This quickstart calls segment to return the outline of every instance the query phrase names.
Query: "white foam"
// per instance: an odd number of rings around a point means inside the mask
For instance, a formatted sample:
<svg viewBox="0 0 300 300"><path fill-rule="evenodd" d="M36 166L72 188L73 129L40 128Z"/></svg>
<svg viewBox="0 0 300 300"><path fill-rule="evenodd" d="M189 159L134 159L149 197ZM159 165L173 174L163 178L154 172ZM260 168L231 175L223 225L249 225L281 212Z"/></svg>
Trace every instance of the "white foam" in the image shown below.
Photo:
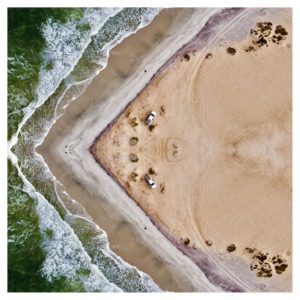
<svg viewBox="0 0 300 300"><path fill-rule="evenodd" d="M38 200L36 208L40 219L39 224L41 231L43 234L43 246L47 254L46 258L43 264L42 271L47 280L51 281L56 278L63 276L70 279L76 277L77 272L83 269L92 271L88 277L80 277L88 291L93 291L97 290L102 291L122 291L117 287L108 281L105 276L101 273L97 267L91 263L91 259L76 236L73 231L60 217L56 211L41 194L35 193ZM53 235L50 239L45 232L46 228L52 230Z"/></svg>
<svg viewBox="0 0 300 300"><path fill-rule="evenodd" d="M190 285L192 289L204 291L214 291L218 289L211 284L197 266L179 251L157 230L145 215L114 181L95 163L94 159L89 153L87 147L92 144L94 139L99 133L111 120L112 116L116 115L131 100L135 97L136 93L142 89L146 83L165 61L185 43L189 41L199 30L204 22L217 10L209 10L196 13L185 25L180 28L175 28L173 34L169 36L159 44L151 54L145 58L132 77L117 86L114 94L107 99L105 103L99 103L88 110L76 123L67 135L60 137L62 138L53 150L55 157L60 158L74 173L76 177L80 178L82 184L88 189L110 202L121 211L124 216L134 225L144 243L155 250L170 266L176 276ZM67 161L63 154L63 147L68 144L73 144L72 152L73 156L68 156ZM147 226L147 232L141 229L140 223ZM146 67L147 73L142 72ZM101 188L98 187L101 181ZM84 164L80 162L84 160Z"/></svg>
<svg viewBox="0 0 300 300"><path fill-rule="evenodd" d="M48 71L44 68L41 69L40 76L40 84L38 87L36 100L24 109L25 115L23 119L19 125L17 133L12 137L8 144L8 158L12 161L24 183L24 189L31 197L37 200L37 209L40 219L40 227L44 237L43 247L47 253L46 259L43 265L43 271L46 278L51 281L55 278L62 276L69 278L75 277L77 271L83 268L91 271L89 276L80 277L85 287L89 291L122 291L118 287L108 281L95 265L91 263L91 259L69 225L61 219L57 212L39 192L38 193L21 171L17 156L10 150L18 141L18 136L27 120L31 117L38 107L43 104L59 85L60 81L70 73L80 58L84 50L90 41L91 36L85 36L85 41L80 43L74 49L72 45L79 37L78 33L74 33L75 24L71 22L61 25L48 20L43 31L47 41L47 47L44 52L46 62L53 61L53 69ZM117 13L121 9L108 9L107 11L96 9L87 9L84 18L91 18L91 31L94 35L104 22L99 20L104 20ZM51 180L55 183L55 178L51 173L47 166L44 162L43 158L35 153L36 157L28 157L22 160L22 168L26 168L27 163L31 163L44 165L43 174L39 174L45 180ZM47 134L51 126L55 120L50 121L48 120L42 124L43 131L36 134L32 133L24 136L30 146L33 142L34 148L40 143ZM159 290L150 277L142 273L143 277L142 281L150 287L149 290ZM128 32L124 35L120 34L113 44L105 50L107 61L109 50L117 43L133 32ZM50 239L44 232L48 228L53 231L53 238ZM123 267L131 267L119 258L118 263ZM150 15L155 15L159 10L150 9ZM106 240L107 254L113 256L108 247L107 237ZM148 15L145 19L150 22L151 18ZM103 18L99 18L99 10ZM66 89L62 94L61 99L66 92ZM66 211L66 207L61 203Z"/></svg>
<svg viewBox="0 0 300 300"><path fill-rule="evenodd" d="M57 88L62 79L64 79L73 69L91 40L92 35L96 34L106 21L120 11L119 9L87 9L81 21L83 24L89 21L88 17L91 18L91 31L83 36L79 42L81 49L77 44L80 34L76 27L79 23L77 23L70 21L64 24L55 23L53 20L49 20L42 29L47 45L43 52L44 60L44 64L40 70L39 79L39 84L36 90L36 98L27 107L23 109L24 115L23 119L19 124L17 132L13 135L8 143L8 147L9 151L17 142L19 133L26 122L33 114L38 107L42 105ZM46 66L51 60L53 67L51 70L47 71ZM70 58L62 52L63 48L70 54Z"/></svg>

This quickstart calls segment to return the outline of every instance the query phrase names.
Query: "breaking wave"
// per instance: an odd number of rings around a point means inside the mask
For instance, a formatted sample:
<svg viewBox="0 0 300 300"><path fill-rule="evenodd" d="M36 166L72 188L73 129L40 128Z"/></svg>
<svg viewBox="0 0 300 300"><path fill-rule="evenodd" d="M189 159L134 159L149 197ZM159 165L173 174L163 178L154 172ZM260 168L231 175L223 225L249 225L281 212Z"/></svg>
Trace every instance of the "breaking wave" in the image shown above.
<svg viewBox="0 0 300 300"><path fill-rule="evenodd" d="M159 13L160 9L148 8L107 8L103 9L89 8L83 11L82 15L72 16L63 21L50 17L44 22L39 30L44 40L44 46L40 54L41 64L39 65L38 78L33 99L28 99L20 93L20 89L13 90L11 85L11 99L17 101L24 98L23 105L17 110L12 109L11 115L18 115L17 119L10 118L9 122L16 122L12 128L16 128L8 143L8 158L16 171L9 174L13 182L21 181L19 186L13 185L14 195L9 204L9 209L17 211L19 203L18 192L26 193L28 199L32 199L38 219L38 226L41 239L39 247L43 249L45 256L39 271L44 279L50 283L62 278L70 283L70 290L101 291L111 292L118 291L159 291L159 288L150 277L124 261L110 250L106 234L101 228L94 224L81 205L69 197L60 184L51 173L41 156L35 152L35 148L42 143L51 126L62 113L69 103L83 93L93 77L106 67L110 50L128 36L149 23ZM26 59L16 61L16 55L10 55L9 60L12 65L32 68ZM15 247L14 242L18 236L24 235L24 231L13 229L9 238L9 247ZM18 76L17 69L10 68L11 76ZM61 103L63 97L68 100ZM32 232L26 235L31 236Z"/></svg>

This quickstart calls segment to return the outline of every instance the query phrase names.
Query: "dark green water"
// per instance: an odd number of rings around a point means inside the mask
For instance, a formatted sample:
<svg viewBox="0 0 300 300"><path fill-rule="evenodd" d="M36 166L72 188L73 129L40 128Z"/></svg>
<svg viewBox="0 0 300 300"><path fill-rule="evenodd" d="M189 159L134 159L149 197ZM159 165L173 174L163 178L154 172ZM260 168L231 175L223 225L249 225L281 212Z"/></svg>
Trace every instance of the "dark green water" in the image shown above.
<svg viewBox="0 0 300 300"><path fill-rule="evenodd" d="M56 105L70 85L93 76L99 69L104 67L108 57L100 49L113 42L121 32L120 39L127 31L134 32L144 21L145 16L151 20L157 12L150 12L146 9L92 9L88 10L81 8L9 8L8 13L8 134L9 148L8 171L8 292L24 292L109 291L150 291L159 289L148 276L127 265L109 250L106 235L89 221L67 210L57 195L55 189L57 183L50 172L35 152L36 144L42 141L54 118Z"/></svg>

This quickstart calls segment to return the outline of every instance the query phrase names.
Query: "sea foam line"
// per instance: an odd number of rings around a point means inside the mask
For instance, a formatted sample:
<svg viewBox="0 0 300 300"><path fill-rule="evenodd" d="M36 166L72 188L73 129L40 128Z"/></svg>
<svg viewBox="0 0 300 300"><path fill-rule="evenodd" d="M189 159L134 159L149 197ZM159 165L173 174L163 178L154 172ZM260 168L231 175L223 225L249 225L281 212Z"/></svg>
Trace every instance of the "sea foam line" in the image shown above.
<svg viewBox="0 0 300 300"><path fill-rule="evenodd" d="M40 218L42 221L42 213L45 206L45 202L51 209L55 210L42 195L38 192L34 188L24 175L21 170L18 163L18 159L16 155L12 153L11 148L16 144L18 140L17 138L22 128L28 119L32 116L36 109L44 103L50 95L51 93L50 91L46 96L38 98L34 105L30 105L25 111L27 111L22 121L19 126L17 133L13 136L9 143L8 157L13 163L16 168L17 168L19 176L20 176L24 183L25 189L31 197L38 200L37 212L39 212ZM140 272L142 278L144 283L150 284L150 277L144 273ZM136 31L127 33L123 36L122 40L128 35L133 33L150 22L149 18L148 21L140 25ZM51 127L50 125L41 137L40 141L42 141L49 131ZM109 55L109 50L121 41L120 39L119 41L112 43L112 45L107 51L107 60ZM51 173L44 161L45 166L47 170L52 176L53 180L55 180L54 176ZM113 285L110 290L117 290ZM74 235L76 239L78 237L74 233L71 228L70 228ZM96 73L96 76L104 67L105 69L106 64L103 68ZM65 225L69 226L65 222L61 220ZM50 267L45 269L45 271L51 269ZM72 68L73 69L76 64L76 62ZM86 81L90 81L90 77ZM50 277L48 278L53 278L48 274ZM152 287L153 285L152 281L151 283ZM66 91L62 94L64 95ZM82 245L79 240L80 245ZM81 54L82 55L84 49ZM77 63L79 59L78 57ZM49 264L52 265L52 263Z"/></svg>
<svg viewBox="0 0 300 300"><path fill-rule="evenodd" d="M38 107L42 105L57 88L60 81L64 79L64 77L60 75L60 79L52 89L47 89L48 91L47 93L43 92L38 85L36 96L36 100L32 102L25 108L23 110L25 114L22 120L19 124L17 132L13 135L8 143L9 152L18 141L18 136L22 128L26 122L33 114ZM92 36L96 34L110 17L112 17L122 10L122 8L111 11L111 14L107 14L102 21L98 23L93 20L92 27L92 31L90 36L86 40L82 47L81 51L79 51L77 56L75 57L73 62L69 62L69 70L64 72L65 77L70 74L78 62L84 52L84 51L91 41ZM40 72L40 76L39 81L42 82L46 81L46 78L41 77L43 73ZM66 28L69 28L71 22L67 22L67 24L65 24ZM64 29L63 25L60 26L62 32ZM73 33L72 31L68 30L69 34ZM87 20L84 16L82 21ZM46 31L44 27L44 33L48 32ZM47 40L47 36L45 36L46 42ZM38 91L41 90L39 95ZM54 74L55 76L58 74Z"/></svg>

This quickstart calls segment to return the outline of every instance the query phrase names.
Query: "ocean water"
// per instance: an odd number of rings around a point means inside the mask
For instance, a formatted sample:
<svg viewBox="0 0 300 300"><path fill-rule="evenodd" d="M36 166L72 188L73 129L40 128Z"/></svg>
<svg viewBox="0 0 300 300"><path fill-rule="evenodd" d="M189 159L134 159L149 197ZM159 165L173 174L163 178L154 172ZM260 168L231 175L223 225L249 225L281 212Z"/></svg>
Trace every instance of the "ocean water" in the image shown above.
<svg viewBox="0 0 300 300"><path fill-rule="evenodd" d="M93 223L82 207L66 193L59 193L63 188L51 173L41 156L36 153L35 148L42 143L51 126L63 112L66 106L83 92L95 75L105 68L111 49L129 35L150 23L160 10L153 8L72 8L68 9L51 8L9 8L8 13L8 291L85 291L96 292L161 291L155 282L146 274L129 265L110 250L106 233Z"/></svg>

